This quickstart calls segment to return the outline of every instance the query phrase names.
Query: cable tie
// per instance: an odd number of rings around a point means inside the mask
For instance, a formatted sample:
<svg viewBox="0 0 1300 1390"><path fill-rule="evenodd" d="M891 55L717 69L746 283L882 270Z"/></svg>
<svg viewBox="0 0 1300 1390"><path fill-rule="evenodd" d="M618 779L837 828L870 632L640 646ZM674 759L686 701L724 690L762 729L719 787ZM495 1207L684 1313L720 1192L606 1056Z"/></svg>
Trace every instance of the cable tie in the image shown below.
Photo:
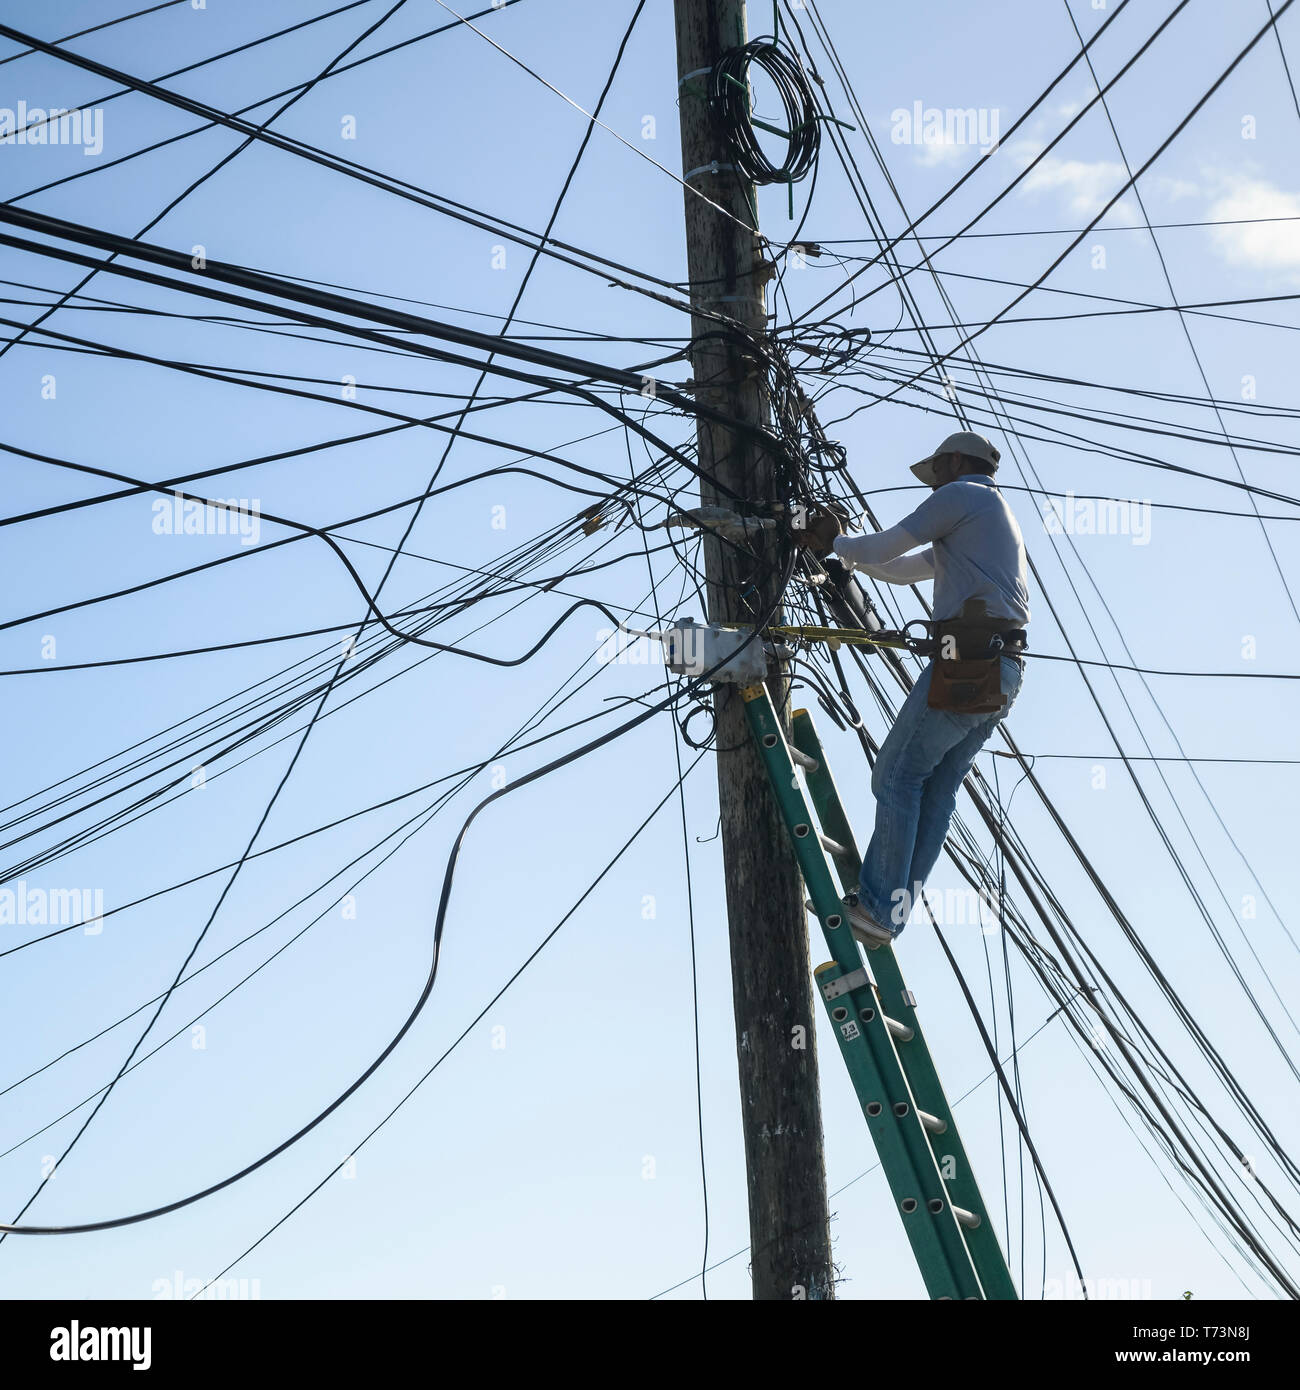
<svg viewBox="0 0 1300 1390"><path fill-rule="evenodd" d="M688 181L698 174L709 173L716 175L723 171L735 173L739 172L735 165L722 163L715 159L709 164L693 169L683 176L683 181Z"/></svg>

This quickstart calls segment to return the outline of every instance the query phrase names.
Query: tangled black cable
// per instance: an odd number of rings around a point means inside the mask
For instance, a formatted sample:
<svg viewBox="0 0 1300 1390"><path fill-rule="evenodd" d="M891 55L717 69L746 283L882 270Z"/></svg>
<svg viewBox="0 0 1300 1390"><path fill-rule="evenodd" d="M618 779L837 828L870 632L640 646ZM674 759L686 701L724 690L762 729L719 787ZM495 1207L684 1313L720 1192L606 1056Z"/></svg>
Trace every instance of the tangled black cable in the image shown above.
<svg viewBox="0 0 1300 1390"><path fill-rule="evenodd" d="M685 715L678 718L678 727L684 742L693 749L699 751L708 751L716 741L717 731L717 713L711 702L702 699L691 708ZM700 716L707 717L710 723L709 731L702 741L694 738L690 732L691 721Z"/></svg>
<svg viewBox="0 0 1300 1390"><path fill-rule="evenodd" d="M709 99L722 118L737 170L756 185L801 181L811 171L820 146L819 112L807 75L793 58L768 38L760 38L725 52L712 67L709 80ZM785 131L756 118L752 112L749 72L751 65L758 67L773 81L785 110ZM788 139L784 162L775 166L758 141L755 126Z"/></svg>
<svg viewBox="0 0 1300 1390"><path fill-rule="evenodd" d="M767 367L768 392L774 432L784 447L784 456L777 460L776 471L784 486L786 499L807 502L813 495L809 488L811 475L820 475L823 481L828 473L844 474L848 467L847 451L842 444L827 437L791 363L788 346L775 338L761 346L759 354ZM788 476L783 470L788 460L795 460L793 473Z"/></svg>

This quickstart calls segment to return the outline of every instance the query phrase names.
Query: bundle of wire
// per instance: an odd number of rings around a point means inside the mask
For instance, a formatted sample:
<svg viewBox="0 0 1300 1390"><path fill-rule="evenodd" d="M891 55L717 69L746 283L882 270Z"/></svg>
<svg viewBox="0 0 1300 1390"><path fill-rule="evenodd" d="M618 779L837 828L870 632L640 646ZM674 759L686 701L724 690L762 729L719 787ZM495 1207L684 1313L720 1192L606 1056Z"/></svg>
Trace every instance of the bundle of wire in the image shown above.
<svg viewBox="0 0 1300 1390"><path fill-rule="evenodd" d="M737 167L744 177L757 185L798 182L808 175L814 164L820 143L817 105L808 77L795 59L767 38L760 38L725 52L710 72L709 97L715 108L720 112ZM779 166L773 163L756 138L749 78L750 66L757 66L771 79L783 104L788 140L785 159Z"/></svg>

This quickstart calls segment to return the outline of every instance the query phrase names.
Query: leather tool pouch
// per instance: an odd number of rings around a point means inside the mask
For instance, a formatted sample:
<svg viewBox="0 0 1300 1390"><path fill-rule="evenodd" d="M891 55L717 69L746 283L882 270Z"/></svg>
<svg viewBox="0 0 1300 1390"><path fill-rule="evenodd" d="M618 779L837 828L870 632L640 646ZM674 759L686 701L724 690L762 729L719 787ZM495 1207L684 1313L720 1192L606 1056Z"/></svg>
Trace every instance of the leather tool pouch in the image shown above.
<svg viewBox="0 0 1300 1390"><path fill-rule="evenodd" d="M927 702L930 708L963 714L994 713L1005 707L1006 698L1001 689L1001 658L996 656L990 659L972 660L947 660L937 657L933 664Z"/></svg>
<svg viewBox="0 0 1300 1390"><path fill-rule="evenodd" d="M956 649L956 657L935 656L927 702L930 708L963 714L996 713L1007 704L1001 689L1001 667L1000 650L989 656L991 640L997 631L1006 627L1006 620L987 617L983 600L968 600L958 618L932 623L940 651Z"/></svg>

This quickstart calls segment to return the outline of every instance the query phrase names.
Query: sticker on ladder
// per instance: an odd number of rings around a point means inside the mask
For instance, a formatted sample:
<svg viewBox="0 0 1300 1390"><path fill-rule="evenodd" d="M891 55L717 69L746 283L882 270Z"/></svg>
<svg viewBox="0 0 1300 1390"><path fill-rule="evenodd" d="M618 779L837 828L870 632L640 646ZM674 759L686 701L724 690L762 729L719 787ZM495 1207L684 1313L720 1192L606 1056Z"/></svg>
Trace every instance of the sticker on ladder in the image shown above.
<svg viewBox="0 0 1300 1390"><path fill-rule="evenodd" d="M845 1040L850 1041L857 1039L860 1035L860 1031L855 1020L851 1019L840 1026L840 1030Z"/></svg>

